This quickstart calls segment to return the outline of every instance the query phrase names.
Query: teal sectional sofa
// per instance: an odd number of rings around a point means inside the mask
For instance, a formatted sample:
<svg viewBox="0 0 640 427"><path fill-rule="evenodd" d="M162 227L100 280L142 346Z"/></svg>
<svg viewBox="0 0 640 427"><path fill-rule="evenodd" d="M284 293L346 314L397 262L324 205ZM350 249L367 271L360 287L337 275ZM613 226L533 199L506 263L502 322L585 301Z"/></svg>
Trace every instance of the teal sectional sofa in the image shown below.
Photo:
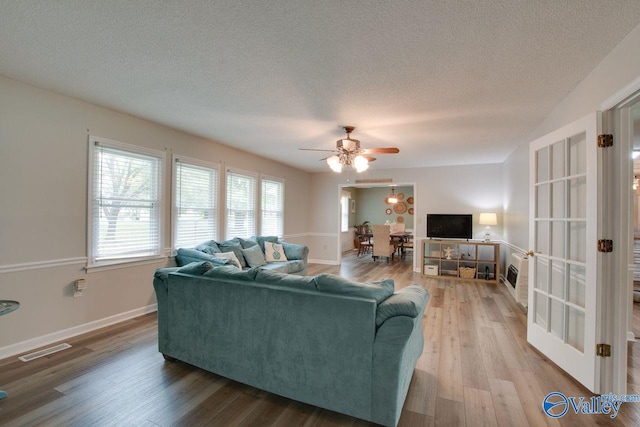
<svg viewBox="0 0 640 427"><path fill-rule="evenodd" d="M421 286L413 285L394 291L394 281L389 279L374 283L358 283L334 275L298 276L256 268L242 270L228 266L215 267L207 262L195 262L180 268L157 269L153 282L158 302L158 330L159 350L167 360L177 359L228 378L289 398L387 426L397 425L417 360L423 350L422 319L430 295Z"/></svg>
<svg viewBox="0 0 640 427"><path fill-rule="evenodd" d="M259 267L263 269L292 274L305 275L307 271L307 259L309 250L307 246L280 241L277 236L254 236L249 239L237 238L219 242L211 240L192 248L179 248L176 253L176 261L178 266L183 266L193 262L210 261L214 266L227 265L231 262L227 259L219 257L215 254L233 252L240 263L242 269L248 269L254 267ZM281 244L287 261L279 262L267 262L265 258L265 242Z"/></svg>

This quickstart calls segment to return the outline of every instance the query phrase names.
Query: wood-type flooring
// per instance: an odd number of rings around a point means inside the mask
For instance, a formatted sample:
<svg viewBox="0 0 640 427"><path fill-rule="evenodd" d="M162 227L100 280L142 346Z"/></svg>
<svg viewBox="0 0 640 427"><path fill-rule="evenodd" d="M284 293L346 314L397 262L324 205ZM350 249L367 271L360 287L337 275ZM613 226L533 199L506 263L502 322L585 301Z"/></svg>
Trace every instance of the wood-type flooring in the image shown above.
<svg viewBox="0 0 640 427"><path fill-rule="evenodd" d="M370 423L275 395L232 381L181 362L166 362L157 350L157 323L155 314L150 314L67 340L73 348L26 363L12 357L0 361L0 388L8 391L10 397L0 402L0 425L15 426L362 426ZM423 320L425 341L424 351L416 366L399 426L589 426L593 425L640 426L640 403L624 403L615 420L606 415L576 415L571 411L556 421L542 412L542 401L549 392L558 391L568 396L591 397L590 393L526 343L526 316L502 284L434 279L412 272L410 257L393 263L348 253L340 266L310 264L309 275L328 272L363 281L393 277L398 288L417 282L430 292L431 298ZM632 342L629 346L629 394L640 393L640 345Z"/></svg>

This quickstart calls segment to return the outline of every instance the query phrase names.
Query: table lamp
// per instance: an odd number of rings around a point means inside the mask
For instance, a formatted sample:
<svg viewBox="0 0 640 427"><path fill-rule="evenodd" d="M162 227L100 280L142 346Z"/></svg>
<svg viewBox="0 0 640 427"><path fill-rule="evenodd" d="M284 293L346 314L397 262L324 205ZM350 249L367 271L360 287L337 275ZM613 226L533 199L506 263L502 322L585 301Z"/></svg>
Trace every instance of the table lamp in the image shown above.
<svg viewBox="0 0 640 427"><path fill-rule="evenodd" d="M482 225L486 225L485 232L485 236L484 241L489 243L491 236L491 225L497 225L497 213L480 213L479 224Z"/></svg>

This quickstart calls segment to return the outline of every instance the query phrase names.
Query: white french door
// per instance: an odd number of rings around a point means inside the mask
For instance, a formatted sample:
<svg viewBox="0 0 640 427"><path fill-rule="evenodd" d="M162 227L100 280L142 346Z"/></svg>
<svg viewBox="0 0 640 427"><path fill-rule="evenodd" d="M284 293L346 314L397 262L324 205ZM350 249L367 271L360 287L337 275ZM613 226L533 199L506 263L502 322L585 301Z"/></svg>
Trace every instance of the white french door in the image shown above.
<svg viewBox="0 0 640 427"><path fill-rule="evenodd" d="M600 192L597 138L601 127L601 113L594 113L532 142L530 146L530 199L529 242L534 254L529 263L529 301L527 341L595 394L600 390L600 363L596 354L596 344L601 333L599 322L601 310L601 259L597 243L600 224L599 204Z"/></svg>

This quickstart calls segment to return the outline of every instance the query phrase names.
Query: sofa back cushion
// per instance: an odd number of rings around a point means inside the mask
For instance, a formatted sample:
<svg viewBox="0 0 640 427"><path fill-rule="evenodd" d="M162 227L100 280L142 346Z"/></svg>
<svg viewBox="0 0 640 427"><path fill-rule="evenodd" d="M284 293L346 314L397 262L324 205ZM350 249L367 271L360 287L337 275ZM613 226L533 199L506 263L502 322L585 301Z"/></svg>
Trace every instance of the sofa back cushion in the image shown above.
<svg viewBox="0 0 640 427"><path fill-rule="evenodd" d="M264 253L265 248L264 244L265 242L278 243L278 236L256 236L251 239L255 239L255 240L259 245L263 251Z"/></svg>
<svg viewBox="0 0 640 427"><path fill-rule="evenodd" d="M207 261L201 261L197 262L192 262L179 268L175 271L187 274L198 275L202 275L213 268L212 262Z"/></svg>
<svg viewBox="0 0 640 427"><path fill-rule="evenodd" d="M200 244L193 249L212 255L221 252L221 251L217 244L214 240L211 240Z"/></svg>
<svg viewBox="0 0 640 427"><path fill-rule="evenodd" d="M220 267L214 268L204 274L205 277L215 278L219 279L228 280L226 279L245 281L250 282L255 280L257 272L257 268L252 268L245 270L240 270L235 267L231 266L224 266Z"/></svg>
<svg viewBox="0 0 640 427"><path fill-rule="evenodd" d="M394 288L394 279L387 279L377 282L357 282L332 274L321 274L314 277L314 280L318 291L344 295L354 296L375 299L378 304L393 294Z"/></svg>
<svg viewBox="0 0 640 427"><path fill-rule="evenodd" d="M310 276L300 276L262 269L259 269L256 276L256 282L272 285L290 288L307 290L316 291L316 285L315 287L314 277Z"/></svg>

